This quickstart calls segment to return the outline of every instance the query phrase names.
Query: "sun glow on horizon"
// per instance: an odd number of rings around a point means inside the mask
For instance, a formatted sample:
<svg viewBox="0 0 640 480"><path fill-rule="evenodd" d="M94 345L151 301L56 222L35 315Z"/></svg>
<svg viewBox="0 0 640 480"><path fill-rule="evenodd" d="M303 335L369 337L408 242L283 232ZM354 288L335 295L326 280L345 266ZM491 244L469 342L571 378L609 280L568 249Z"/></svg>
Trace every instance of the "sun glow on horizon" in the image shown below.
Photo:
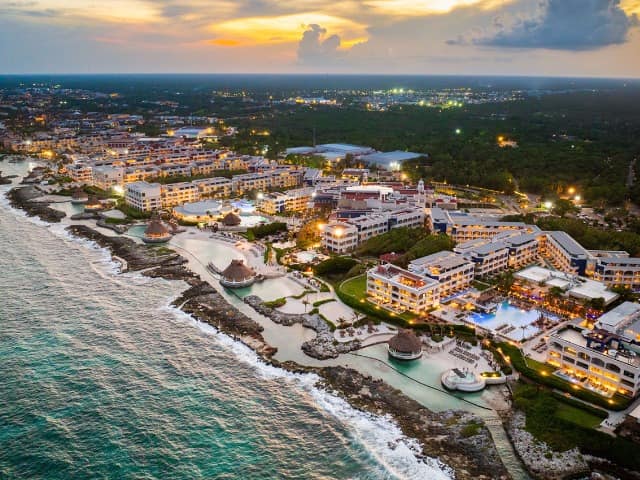
<svg viewBox="0 0 640 480"><path fill-rule="evenodd" d="M216 24L210 26L210 31L220 36L219 40L215 38L211 43L228 46L233 42L237 45L241 43L258 44L269 44L298 42L309 24L317 24L326 29L329 35L336 34L340 36L343 44L348 45L361 42L366 40L365 25L353 21L345 18L330 15L320 12L309 12L278 16L264 17L252 17L235 19Z"/></svg>

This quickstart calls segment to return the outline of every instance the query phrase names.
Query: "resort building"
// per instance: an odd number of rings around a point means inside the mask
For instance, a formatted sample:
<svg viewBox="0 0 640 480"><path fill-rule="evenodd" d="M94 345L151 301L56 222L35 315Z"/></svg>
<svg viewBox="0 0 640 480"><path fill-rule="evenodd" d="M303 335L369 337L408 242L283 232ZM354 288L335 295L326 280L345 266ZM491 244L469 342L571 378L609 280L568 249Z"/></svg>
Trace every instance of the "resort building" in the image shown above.
<svg viewBox="0 0 640 480"><path fill-rule="evenodd" d="M104 190L108 190L115 186L124 186L124 169L119 167L103 166L97 166L92 168L92 183L96 186Z"/></svg>
<svg viewBox="0 0 640 480"><path fill-rule="evenodd" d="M235 194L240 195L251 190L264 191L268 190L271 185L271 173L267 172L263 173L254 173L235 175L232 179L232 189Z"/></svg>
<svg viewBox="0 0 640 480"><path fill-rule="evenodd" d="M460 212L454 212L448 211L438 208L431 208L429 211L429 219L431 230L436 233L445 233L458 243L476 239L489 239L503 232L534 233L540 231L535 225L528 225L522 222L506 222L498 221L490 217L477 216Z"/></svg>
<svg viewBox="0 0 640 480"><path fill-rule="evenodd" d="M380 215L372 215L368 216L363 216L351 219L347 222L356 228L358 232L358 242L362 243L371 238L382 234L388 231L388 220L386 216Z"/></svg>
<svg viewBox="0 0 640 480"><path fill-rule="evenodd" d="M566 272L571 272L580 275L584 275L591 271L588 267L591 257L588 251L565 232L561 231L550 231L545 233L541 237L540 251L541 255L548 259L557 268Z"/></svg>
<svg viewBox="0 0 640 480"><path fill-rule="evenodd" d="M640 343L640 304L626 301L619 305L613 309L599 317L595 323L594 328L604 330L611 333L615 333L624 337L627 341Z"/></svg>
<svg viewBox="0 0 640 480"><path fill-rule="evenodd" d="M507 269L509 261L509 249L506 243L501 241L488 241L480 240L474 240L457 245L454 249L455 252L460 254L474 265L474 276L479 278L492 276Z"/></svg>
<svg viewBox="0 0 640 480"><path fill-rule="evenodd" d="M593 276L597 280L605 283L611 286L621 286L629 288L635 291L640 290L640 258L634 257L629 257L628 252L609 252L609 256L597 258Z"/></svg>
<svg viewBox="0 0 640 480"><path fill-rule="evenodd" d="M197 186L199 192L200 198L217 198L230 197L232 190L232 182L230 179L223 177L213 177L213 178L194 180L192 183Z"/></svg>
<svg viewBox="0 0 640 480"><path fill-rule="evenodd" d="M408 228L424 228L425 216L423 208L414 208L408 207L392 211L388 213L388 223L389 229L405 227Z"/></svg>
<svg viewBox="0 0 640 480"><path fill-rule="evenodd" d="M509 250L508 267L514 269L523 267L535 262L538 260L539 252L539 248L538 233L525 233L523 234L512 234L502 239L502 240L507 246Z"/></svg>
<svg viewBox="0 0 640 480"><path fill-rule="evenodd" d="M126 204L132 207L145 212L149 212L158 210L162 208L162 204L161 185L157 183L148 183L144 181L128 183L125 189L125 200Z"/></svg>
<svg viewBox="0 0 640 480"><path fill-rule="evenodd" d="M390 264L386 264L375 267L367 272L367 293L371 302L383 308L396 312L409 311L413 313L420 314L438 305L440 299L439 286L437 281Z"/></svg>
<svg viewBox="0 0 640 480"><path fill-rule="evenodd" d="M162 185L162 206L165 208L183 204L189 202L196 202L199 198L199 191L197 185L191 182L181 182L172 184Z"/></svg>
<svg viewBox="0 0 640 480"><path fill-rule="evenodd" d="M308 209L314 192L314 188L303 188L285 191L284 193L277 192L263 195L262 199L258 202L258 209L269 215L275 215L286 212L299 212Z"/></svg>
<svg viewBox="0 0 640 480"><path fill-rule="evenodd" d="M432 279L438 284L440 298L445 298L459 291L469 288L474 277L474 264L466 259L462 256L450 251L444 251L416 259L410 262L407 269L412 273Z"/></svg>
<svg viewBox="0 0 640 480"><path fill-rule="evenodd" d="M358 244L358 232L357 228L349 224L341 222L333 222L326 225L321 236L321 241L322 247L331 252L340 254L349 252L355 249Z"/></svg>
<svg viewBox="0 0 640 480"><path fill-rule="evenodd" d="M90 165L80 164L73 164L67 166L67 172L74 182L85 183L89 184L92 183L93 176L92 172L92 168Z"/></svg>
<svg viewBox="0 0 640 480"><path fill-rule="evenodd" d="M638 394L640 386L640 358L636 353L639 349L637 345L628 341L623 337L615 333L600 329L589 330L581 332L568 328L552 334L548 342L547 362L560 369L555 374L576 384L577 388L583 387L606 396L610 396L617 392L632 397Z"/></svg>
<svg viewBox="0 0 640 480"><path fill-rule="evenodd" d="M607 306L619 297L619 295L609 290L606 284L590 279L573 274L545 268L538 266L531 266L513 274L515 278L524 284L530 286L536 290L541 288L548 289L555 287L560 289L567 295L576 299L590 301L601 298Z"/></svg>

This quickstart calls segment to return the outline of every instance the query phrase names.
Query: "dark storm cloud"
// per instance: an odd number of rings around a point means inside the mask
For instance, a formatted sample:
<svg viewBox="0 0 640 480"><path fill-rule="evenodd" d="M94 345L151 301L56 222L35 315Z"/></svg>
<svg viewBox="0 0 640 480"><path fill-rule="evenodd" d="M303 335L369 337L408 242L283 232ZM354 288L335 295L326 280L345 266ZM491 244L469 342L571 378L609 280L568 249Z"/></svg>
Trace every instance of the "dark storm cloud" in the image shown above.
<svg viewBox="0 0 640 480"><path fill-rule="evenodd" d="M620 6L620 0L547 0L540 3L540 12L536 17L518 20L509 27L504 27L502 18L496 21L497 32L489 36L472 38L470 41L462 37L447 43L454 44L474 43L472 44L511 48L540 48L562 50L592 50L611 45L625 43L630 29L639 22L636 15L628 15Z"/></svg>
<svg viewBox="0 0 640 480"><path fill-rule="evenodd" d="M306 64L312 64L334 59L339 55L338 49L340 45L341 41L339 36L334 34L327 37L327 30L316 24L310 24L305 31L298 45L297 55L299 63Z"/></svg>

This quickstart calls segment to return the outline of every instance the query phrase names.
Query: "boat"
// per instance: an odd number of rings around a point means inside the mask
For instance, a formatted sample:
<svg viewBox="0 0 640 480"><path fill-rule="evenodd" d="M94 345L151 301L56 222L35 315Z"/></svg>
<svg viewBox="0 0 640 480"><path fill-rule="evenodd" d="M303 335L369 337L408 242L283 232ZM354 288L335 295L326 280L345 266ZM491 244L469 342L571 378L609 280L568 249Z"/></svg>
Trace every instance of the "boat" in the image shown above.
<svg viewBox="0 0 640 480"><path fill-rule="evenodd" d="M253 284L256 280L257 276L255 271L243 263L243 260L233 259L227 268L221 272L220 284L225 287L230 288L244 288Z"/></svg>

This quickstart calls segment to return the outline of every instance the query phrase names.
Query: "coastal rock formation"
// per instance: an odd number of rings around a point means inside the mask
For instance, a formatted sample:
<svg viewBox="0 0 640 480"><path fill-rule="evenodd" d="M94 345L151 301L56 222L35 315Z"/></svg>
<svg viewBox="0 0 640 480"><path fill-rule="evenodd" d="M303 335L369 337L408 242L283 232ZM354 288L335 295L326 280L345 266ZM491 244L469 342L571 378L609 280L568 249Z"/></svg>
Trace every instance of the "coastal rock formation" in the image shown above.
<svg viewBox="0 0 640 480"><path fill-rule="evenodd" d="M577 448L561 452L551 450L546 443L535 439L525 428L526 417L523 412L515 411L512 415L508 424L508 434L517 453L531 474L538 478L548 480L568 478L580 474L588 474L590 470L589 465Z"/></svg>
<svg viewBox="0 0 640 480"><path fill-rule="evenodd" d="M12 183L12 178L16 178L17 177L16 175L4 176L3 176L1 170L0 173L0 185L8 185Z"/></svg>
<svg viewBox="0 0 640 480"><path fill-rule="evenodd" d="M318 370L318 374L323 378L325 387L331 389L360 409L377 415L390 414L406 436L417 439L423 447L423 455L430 457L435 457L455 470L456 480L503 479L510 478L498 454L490 433L480 418L466 412L458 411L432 412L398 390L381 381L362 375L356 371L345 367L326 367Z"/></svg>
<svg viewBox="0 0 640 480"><path fill-rule="evenodd" d="M38 201L37 198L43 195L38 189L33 186L27 186L25 187L17 187L8 192L7 196L12 206L24 210L28 216L37 216L43 221L51 223L58 223L66 216L64 212L50 208L49 202L43 201Z"/></svg>
<svg viewBox="0 0 640 480"><path fill-rule="evenodd" d="M180 255L138 244L127 238L106 236L84 225L72 225L67 230L78 236L92 240L127 262L129 270L141 270L144 275L184 281L191 285L172 304L196 319L209 324L250 347L265 361L277 367L300 373L315 373L322 378L320 386L329 388L356 408L378 415L391 415L406 437L418 439L423 455L437 459L453 469L457 480L499 480L509 478L490 435L482 420L469 413L460 411L436 413L430 411L388 384L343 367L329 367L319 368L303 366L292 362L280 362L273 358L277 350L266 343L262 335L263 327L233 307L208 283L185 267L185 261ZM265 307L259 297L252 296L245 299L246 303L283 326L300 323L318 332L316 339L306 343L306 353L317 358L333 358L340 353L359 347L358 341L335 345L329 326L318 315L299 315L287 314Z"/></svg>
<svg viewBox="0 0 640 480"><path fill-rule="evenodd" d="M156 267L171 268L184 265L187 261L178 254L168 249L151 248L137 243L131 239L115 236L107 236L85 225L72 225L66 228L71 233L77 236L91 240L95 242L102 247L110 249L113 254L126 261L127 266L127 270L137 271ZM184 275L193 275L187 269L183 267ZM155 276L150 272L144 272L149 276ZM176 276L171 278L181 279Z"/></svg>
<svg viewBox="0 0 640 480"><path fill-rule="evenodd" d="M128 238L106 236L85 225L72 225L67 228L74 235L91 240L108 249L117 257L126 263L124 270L141 271L145 276L170 280L182 280L191 286L172 304L198 320L213 326L246 344L267 361L278 351L267 344L261 334L263 327L230 305L214 288L185 266L186 261L182 256L167 249L154 248L139 244Z"/></svg>
<svg viewBox="0 0 640 480"><path fill-rule="evenodd" d="M335 339L331 330L325 321L318 314L296 314L284 313L272 308L266 306L260 297L251 295L244 298L244 302L248 304L257 311L279 324L289 326L298 323L315 331L317 335L313 339L303 343L301 349L308 355L313 358L324 360L324 359L337 358L340 354L349 352L360 348L361 344L359 340L355 340L348 342L337 342Z"/></svg>
<svg viewBox="0 0 640 480"><path fill-rule="evenodd" d="M263 359L270 359L278 350L268 345L261 334L263 327L230 305L219 292L206 282L201 280L195 283L173 302L174 306L202 321L211 325L252 347Z"/></svg>

